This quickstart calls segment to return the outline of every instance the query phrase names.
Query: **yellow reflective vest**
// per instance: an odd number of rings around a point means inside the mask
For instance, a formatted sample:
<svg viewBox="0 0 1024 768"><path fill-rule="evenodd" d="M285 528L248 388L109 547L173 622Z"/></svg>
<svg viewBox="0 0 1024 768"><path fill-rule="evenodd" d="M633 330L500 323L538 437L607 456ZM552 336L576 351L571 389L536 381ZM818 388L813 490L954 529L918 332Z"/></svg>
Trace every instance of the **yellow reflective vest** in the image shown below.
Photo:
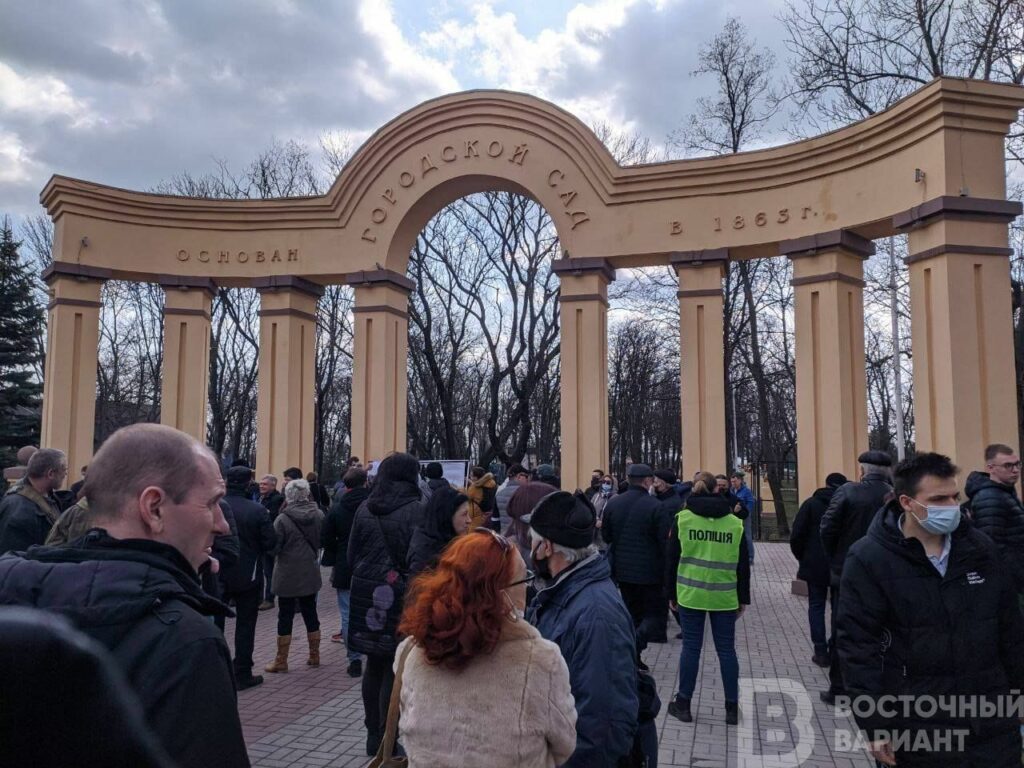
<svg viewBox="0 0 1024 768"><path fill-rule="evenodd" d="M718 518L702 517L684 508L676 517L681 554L677 570L676 596L678 605L696 610L717 611L737 610L739 606L737 585L738 579L737 572L743 529L743 521L731 514Z"/></svg>

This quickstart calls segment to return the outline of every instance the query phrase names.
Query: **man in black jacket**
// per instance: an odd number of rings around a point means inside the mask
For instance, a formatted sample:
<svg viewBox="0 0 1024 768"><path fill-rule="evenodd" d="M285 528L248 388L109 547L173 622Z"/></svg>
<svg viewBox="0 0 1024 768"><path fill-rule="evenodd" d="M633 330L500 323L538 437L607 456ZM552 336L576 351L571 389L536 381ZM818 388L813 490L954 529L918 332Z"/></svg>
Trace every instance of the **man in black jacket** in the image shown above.
<svg viewBox="0 0 1024 768"><path fill-rule="evenodd" d="M1019 696L1011 690L1024 688L1024 622L1012 581L992 541L961 519L955 468L946 456L925 452L901 463L895 470L895 496L873 520L868 535L850 549L841 582L837 645L853 713L870 743L869 752L882 764L909 767L1011 766L1020 764L1021 740L1017 721Z"/></svg>
<svg viewBox="0 0 1024 768"><path fill-rule="evenodd" d="M801 506L792 525L790 543L791 550L799 563L797 578L804 581L808 589L808 618L813 649L812 661L819 666L826 667L830 665L829 641L826 637L825 624L825 609L830 587L830 566L820 540L820 523L836 490L847 482L847 478L839 472L827 475L825 487L817 489Z"/></svg>
<svg viewBox="0 0 1024 768"><path fill-rule="evenodd" d="M362 468L352 467L343 476L344 492L335 496L325 519L321 534L321 543L323 550L321 565L332 568L331 583L336 590L340 619L340 632L331 636L331 641L349 643L349 620L352 571L349 564L347 551L356 512L369 495L369 490L366 486L367 474ZM347 674L351 677L359 677L362 673L362 656L349 646L347 650L348 667Z"/></svg>
<svg viewBox="0 0 1024 768"><path fill-rule="evenodd" d="M251 481L252 470L244 466L234 466L226 471L227 495L224 499L234 516L239 544L238 562L221 570L221 580L224 587L224 601L234 600L236 619L234 634L234 655L233 668L238 689L242 690L261 684L264 677L252 675L254 641L263 580L263 561L274 549L277 538L267 508L245 497Z"/></svg>
<svg viewBox="0 0 1024 768"><path fill-rule="evenodd" d="M858 458L860 469L860 481L843 484L833 495L819 527L821 543L830 562L832 599L831 634L836 637L836 609L839 599L840 581L847 552L852 545L866 534L874 517L892 491L890 483L892 458L884 451L872 450L862 453ZM836 696L844 692L839 659L833 642L830 652L829 688L820 694L821 701L833 705Z"/></svg>
<svg viewBox="0 0 1024 768"><path fill-rule="evenodd" d="M33 545L42 545L62 511L53 492L62 486L67 474L67 461L64 453L55 449L40 449L33 453L26 466L26 477L10 489L0 501L0 554L9 551L22 551Z"/></svg>
<svg viewBox="0 0 1024 768"><path fill-rule="evenodd" d="M272 523L276 519L285 500L283 494L277 489L278 481L276 476L269 474L260 479L259 486L260 497L258 502L267 509ZM264 584L263 591L263 599L259 606L259 610L268 610L273 608L275 597L271 589L271 582L273 571L274 557L270 555L265 555L263 565Z"/></svg>
<svg viewBox="0 0 1024 768"><path fill-rule="evenodd" d="M663 580L665 549L669 528L662 510L662 503L649 493L653 483L653 471L646 464L631 464L626 473L630 484L628 490L610 499L605 508L602 525L602 535L607 543L613 578L618 585L641 642L656 643L668 641L665 635L666 607L663 598Z"/></svg>
<svg viewBox="0 0 1024 768"><path fill-rule="evenodd" d="M972 472L967 479L965 490L968 497L971 516L975 526L992 539L1013 576L1018 592L1024 593L1024 509L1017 495L1016 485L1021 475L1021 460L1013 449L1003 444L994 444L987 447L984 455L988 472Z"/></svg>
<svg viewBox="0 0 1024 768"><path fill-rule="evenodd" d="M249 765L239 717L229 651L221 633L208 617L229 612L227 607L201 590L196 571L208 561L215 537L230 531L218 504L225 491L218 464L210 450L188 435L165 425L137 424L119 430L102 445L91 463L84 492L90 501L93 528L70 547L37 547L22 555L10 554L0 558L0 604L36 607L60 613L109 650L141 702L143 714L173 761L181 768Z"/></svg>

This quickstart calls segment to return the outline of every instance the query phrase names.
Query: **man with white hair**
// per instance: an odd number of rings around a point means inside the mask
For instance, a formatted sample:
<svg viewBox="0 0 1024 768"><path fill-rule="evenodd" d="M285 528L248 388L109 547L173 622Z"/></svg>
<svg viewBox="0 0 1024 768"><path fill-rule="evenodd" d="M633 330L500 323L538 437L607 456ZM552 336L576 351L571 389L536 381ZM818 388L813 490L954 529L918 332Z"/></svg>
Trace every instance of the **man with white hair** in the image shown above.
<svg viewBox="0 0 1024 768"><path fill-rule="evenodd" d="M569 670L571 687L577 710L577 748L564 767L612 768L631 752L638 725L639 702L637 688L636 645L632 619L612 579L607 561L593 543L596 519L593 507L583 494L557 491L542 498L530 514L521 518L531 529L531 558L535 572L544 580L545 586L537 593L528 615L543 637L558 644Z"/></svg>
<svg viewBox="0 0 1024 768"><path fill-rule="evenodd" d="M217 460L208 448L184 433L165 425L137 424L117 430L101 447L90 464L84 492L90 501L91 529L67 547L36 547L27 552L0 556L0 605L22 605L60 613L109 650L138 697L145 719L179 768L249 765L239 718L230 654L223 637L209 617L231 612L199 587L198 570L208 566L215 537L230 532L219 504L225 492ZM53 690L54 701L64 694Z"/></svg>
<svg viewBox="0 0 1024 768"><path fill-rule="evenodd" d="M66 456L61 450L44 448L34 452L28 462L26 469L26 477L9 490L0 501L0 553L11 551L23 551L34 545L42 545L61 512L58 502L54 494L64 483L68 469Z"/></svg>

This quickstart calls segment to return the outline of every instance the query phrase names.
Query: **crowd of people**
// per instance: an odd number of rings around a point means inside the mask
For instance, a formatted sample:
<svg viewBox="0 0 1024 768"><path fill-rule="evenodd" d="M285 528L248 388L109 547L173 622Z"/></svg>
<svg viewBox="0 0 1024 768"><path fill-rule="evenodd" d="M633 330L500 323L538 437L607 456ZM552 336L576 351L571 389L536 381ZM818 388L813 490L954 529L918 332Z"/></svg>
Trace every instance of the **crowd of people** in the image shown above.
<svg viewBox="0 0 1024 768"><path fill-rule="evenodd" d="M476 466L460 486L446 481L442 465L397 452L373 464L373 476L353 457L332 491L296 467L260 478L240 461L223 471L213 453L189 436L164 425L136 425L119 430L100 447L74 493L62 492L68 465L60 450L38 449L27 462L25 476L0 499L0 596L0 605L39 609L60 617L36 619L31 612L0 613L0 635L17 644L34 630L104 687L121 697L107 706L134 735L123 743L134 765L248 765L236 693L264 682L252 670L259 610L277 609L276 648L264 673L287 673L297 612L305 629L309 667L321 664L321 627L316 602L328 567L340 618L329 640L345 645L348 675L361 678L367 755L405 754L413 766L657 766L659 694L642 656L649 644L667 642L671 616L682 638L677 687L667 707L670 716L691 723L699 716L693 704L705 631L710 623L725 699L724 723L740 721L736 624L751 603L755 498L740 471L728 476L699 471L685 483L671 470L630 463L621 482L597 468L587 490L562 491L555 467L511 465L503 482ZM1006 698L1024 685L1023 561L1024 511L1015 491L1022 463L1010 447L996 444L985 450L986 470L969 475L963 506L950 460L924 452L894 468L886 452L864 452L857 482L835 473L800 507L790 541L807 589L811 662L830 669L824 702L868 701L852 710L878 762L888 765L1011 765L1020 760L1019 709L988 717L947 707L927 715L890 712L877 705L889 695ZM894 734L945 732L963 730L960 750L910 748ZM88 731L89 711L71 713L68 733ZM225 617L235 618L232 654L223 637ZM91 764L79 745L72 764ZM118 764L119 756L106 754L94 764ZM831 600L830 633L824 611Z"/></svg>

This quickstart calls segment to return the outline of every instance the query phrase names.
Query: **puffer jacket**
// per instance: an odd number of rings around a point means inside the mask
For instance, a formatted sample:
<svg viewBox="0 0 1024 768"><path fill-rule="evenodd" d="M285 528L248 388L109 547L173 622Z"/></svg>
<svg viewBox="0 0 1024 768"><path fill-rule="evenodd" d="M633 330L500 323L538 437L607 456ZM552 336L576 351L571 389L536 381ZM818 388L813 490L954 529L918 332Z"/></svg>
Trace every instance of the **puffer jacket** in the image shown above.
<svg viewBox="0 0 1024 768"><path fill-rule="evenodd" d="M272 591L279 597L300 597L316 594L323 585L319 565L319 550L324 513L311 498L304 501L290 503L283 507L273 524L277 539L274 568L272 578Z"/></svg>
<svg viewBox="0 0 1024 768"><path fill-rule="evenodd" d="M931 564L920 541L904 537L900 527L901 506L894 499L874 518L867 536L850 548L841 582L836 639L846 689L851 697L908 696L1008 696L1013 688L1024 688L1024 623L1013 584L992 542L964 520L953 534L945 577ZM860 716L853 709L859 725L866 730L969 729L981 743L1002 734L1013 738L1017 730L1016 718L958 716L939 707L933 717L924 718L912 709L907 717L887 718L885 710ZM1016 755L977 754L958 757L951 766L1010 765L1020 760L1019 747ZM935 755L926 765L941 765Z"/></svg>
<svg viewBox="0 0 1024 768"><path fill-rule="evenodd" d="M603 514L601 534L608 545L613 577L616 582L643 585L661 584L664 562L664 546L670 525L665 519L662 509L662 503L640 486L631 485L627 491L616 496L608 501Z"/></svg>
<svg viewBox="0 0 1024 768"><path fill-rule="evenodd" d="M636 644L632 620L611 578L609 567L603 555L596 553L561 573L552 584L538 592L528 611L528 618L544 638L557 644L569 669L570 685L577 711L576 734L576 749L571 758L563 764L565 768L613 768L630 752L638 723L638 674L635 662Z"/></svg>
<svg viewBox="0 0 1024 768"><path fill-rule="evenodd" d="M44 544L49 533L61 513L59 505L55 497L47 497L37 492L26 480L15 485L0 499L0 553L24 551L31 546Z"/></svg>
<svg viewBox="0 0 1024 768"><path fill-rule="evenodd" d="M973 471L968 477L965 487L965 492L969 500L970 513L975 526L993 540L1004 561L1009 566L1018 590L1024 593L1024 509L1018 497L1014 486L1001 484L991 479L987 473Z"/></svg>
<svg viewBox="0 0 1024 768"><path fill-rule="evenodd" d="M866 534L876 514L882 507L893 489L886 476L880 472L868 472L860 482L850 482L839 487L834 494L820 523L820 537L825 553L829 557L831 573L831 586L839 587L844 562L849 548Z"/></svg>
<svg viewBox="0 0 1024 768"><path fill-rule="evenodd" d="M828 586L831 578L830 565L821 542L820 533L821 521L836 489L828 486L818 489L802 504L792 525L790 543L791 551L799 563L797 577L809 584Z"/></svg>
<svg viewBox="0 0 1024 768"><path fill-rule="evenodd" d="M162 543L139 539L116 540L100 529L94 529L68 547L35 547L23 554L0 557L0 605L21 605L59 613L80 630L108 649L139 699L146 720L175 764L183 768L203 768L210 765L249 766L239 717L230 654L221 632L208 617L233 614L227 607L201 590L195 571L176 549Z"/></svg>
<svg viewBox="0 0 1024 768"><path fill-rule="evenodd" d="M332 568L331 584L335 589L346 590L350 588L352 574L347 551L355 516L359 506L369 495L369 489L364 486L347 490L333 499L322 529L321 544L323 551L321 562L323 566Z"/></svg>
<svg viewBox="0 0 1024 768"><path fill-rule="evenodd" d="M463 492L469 500L470 516L470 528L473 529L488 524L491 513L495 508L495 503L497 484L491 473L487 473L481 478L470 482Z"/></svg>
<svg viewBox="0 0 1024 768"><path fill-rule="evenodd" d="M414 529L423 522L424 506L418 486L414 483L398 481L384 489L376 490L358 508L348 546L348 560L352 570L349 648L360 653L377 656L393 656L398 644L396 634L409 575L408 551Z"/></svg>

